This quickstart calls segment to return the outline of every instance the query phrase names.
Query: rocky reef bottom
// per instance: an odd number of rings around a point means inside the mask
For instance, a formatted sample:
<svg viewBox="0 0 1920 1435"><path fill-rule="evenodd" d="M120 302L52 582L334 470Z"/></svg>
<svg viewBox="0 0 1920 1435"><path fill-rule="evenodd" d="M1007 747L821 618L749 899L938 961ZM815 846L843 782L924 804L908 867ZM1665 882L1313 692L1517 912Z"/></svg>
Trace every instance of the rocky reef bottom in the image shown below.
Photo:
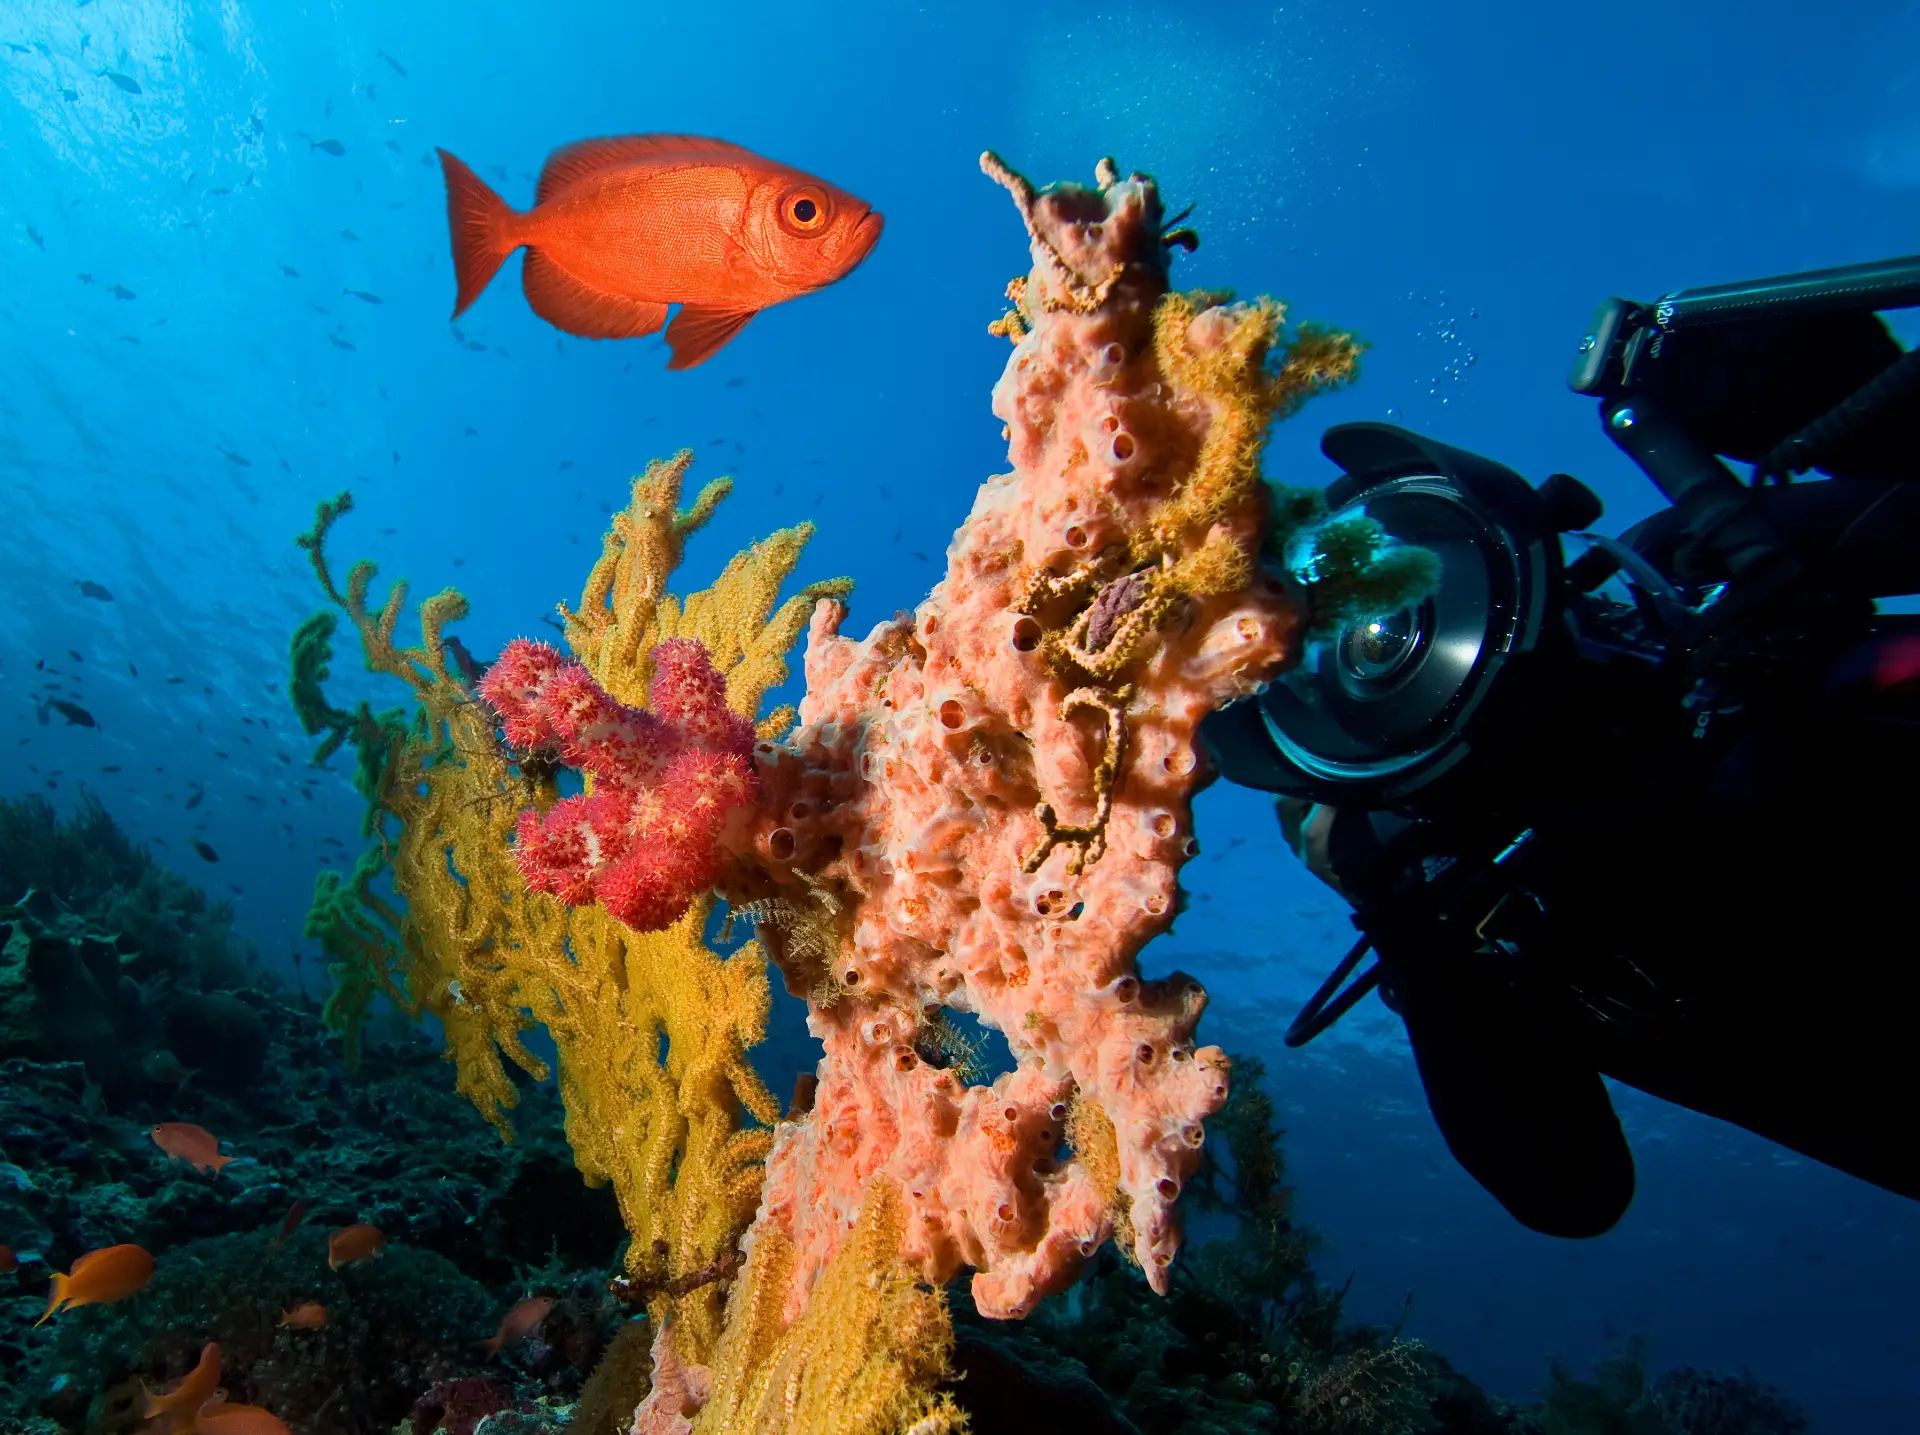
<svg viewBox="0 0 1920 1435"><path fill-rule="evenodd" d="M147 1429L146 1390L166 1390L217 1343L227 1398L273 1410L297 1435L617 1435L648 1388L651 1328L610 1293L627 1242L611 1192L587 1187L573 1166L554 1087L522 1082L514 1145L504 1144L461 1094L430 1033L397 1024L369 1034L350 1072L311 997L287 994L227 932L225 911L125 840L96 805L66 824L35 800L0 803L0 1435L113 1435ZM1679 1369L1652 1379L1632 1348L1584 1379L1549 1366L1543 1402L1519 1406L1483 1393L1434 1350L1396 1330L1353 1325L1311 1267L1314 1234L1292 1222L1279 1137L1257 1059L1239 1058L1234 1099L1212 1126L1206 1168L1189 1187L1200 1226L1164 1300L1109 1246L1088 1278L1020 1323L987 1321L954 1289L956 1394L980 1435L1065 1431L1081 1435L1800 1435L1808 1426L1790 1400L1752 1381ZM88 1252L128 1242L153 1254L153 1278L130 1298L47 1312L50 1275ZM379 1228L378 1255L350 1250L331 1234L355 1225ZM186 1143L172 1122L210 1134L224 1164Z"/></svg>

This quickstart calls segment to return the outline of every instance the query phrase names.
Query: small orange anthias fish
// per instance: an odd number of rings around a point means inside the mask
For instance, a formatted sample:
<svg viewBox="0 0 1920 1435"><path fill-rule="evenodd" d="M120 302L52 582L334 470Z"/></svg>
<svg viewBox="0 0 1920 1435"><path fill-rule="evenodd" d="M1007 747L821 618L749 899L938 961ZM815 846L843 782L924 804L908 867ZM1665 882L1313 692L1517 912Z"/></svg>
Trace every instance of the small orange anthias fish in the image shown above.
<svg viewBox="0 0 1920 1435"><path fill-rule="evenodd" d="M354 1224L333 1232L329 1238L328 1263L331 1269L337 1270L342 1266L377 1257L384 1248L384 1235L377 1227L364 1224Z"/></svg>
<svg viewBox="0 0 1920 1435"><path fill-rule="evenodd" d="M157 1394L142 1383L145 1400L145 1419L163 1421L161 1429L178 1432L193 1428L195 1413L215 1395L221 1377L221 1353L218 1344L209 1343L203 1349L198 1363L171 1391Z"/></svg>
<svg viewBox="0 0 1920 1435"><path fill-rule="evenodd" d="M309 1300L283 1311L279 1326L300 1329L317 1330L325 1327L328 1313L322 1304Z"/></svg>
<svg viewBox="0 0 1920 1435"><path fill-rule="evenodd" d="M263 1407L215 1400L202 1405L194 1417L193 1428L197 1435L291 1435L289 1428L277 1417Z"/></svg>
<svg viewBox="0 0 1920 1435"><path fill-rule="evenodd" d="M300 1225L311 1206L311 1202L304 1198L299 1198L292 1203L272 1244L272 1249L277 1252L296 1228Z"/></svg>
<svg viewBox="0 0 1920 1435"><path fill-rule="evenodd" d="M479 1342L487 1347L489 1356L496 1356L502 1348L532 1333L552 1309L555 1303L552 1297L529 1297L518 1302L503 1318L496 1334Z"/></svg>
<svg viewBox="0 0 1920 1435"><path fill-rule="evenodd" d="M880 236L884 220L868 204L814 177L724 141L684 135L652 134L581 141L553 151L542 170L532 210L515 212L458 158L439 149L446 181L457 294L455 318L476 300L510 253L525 246L523 287L533 311L563 331L588 338L626 338L652 334L665 323L670 304L684 306L666 330L671 369L688 369L708 359L762 309L833 284L862 262Z"/></svg>
<svg viewBox="0 0 1920 1435"><path fill-rule="evenodd" d="M0 1274L7 1274L17 1269L19 1263L10 1247L0 1244Z"/></svg>
<svg viewBox="0 0 1920 1435"><path fill-rule="evenodd" d="M217 1172L235 1158L219 1154L218 1139L202 1127L190 1123L168 1122L151 1127L150 1135L155 1144L171 1158L182 1161L202 1172Z"/></svg>
<svg viewBox="0 0 1920 1435"><path fill-rule="evenodd" d="M69 1273L53 1273L49 1305L35 1325L43 1323L58 1311L89 1304L110 1304L137 1293L150 1282L155 1268L153 1257L138 1245L122 1244L87 1253L74 1262Z"/></svg>

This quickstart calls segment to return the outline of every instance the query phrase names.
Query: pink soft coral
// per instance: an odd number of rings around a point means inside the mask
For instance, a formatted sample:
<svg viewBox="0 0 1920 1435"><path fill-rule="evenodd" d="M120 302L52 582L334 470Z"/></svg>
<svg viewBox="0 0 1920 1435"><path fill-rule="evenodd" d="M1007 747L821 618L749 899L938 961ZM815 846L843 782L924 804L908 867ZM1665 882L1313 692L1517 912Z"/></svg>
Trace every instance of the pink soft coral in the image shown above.
<svg viewBox="0 0 1920 1435"><path fill-rule="evenodd" d="M521 749L556 748L562 761L591 775L591 791L559 802L544 814L528 810L519 819L515 857L529 888L577 906L597 901L614 917L641 932L669 927L718 874L721 833L729 813L751 800L755 787L752 724L728 710L724 681L697 640L671 639L656 645L649 711L628 708L602 690L584 666L544 643L517 638L488 670L480 692L499 714L508 742Z"/></svg>

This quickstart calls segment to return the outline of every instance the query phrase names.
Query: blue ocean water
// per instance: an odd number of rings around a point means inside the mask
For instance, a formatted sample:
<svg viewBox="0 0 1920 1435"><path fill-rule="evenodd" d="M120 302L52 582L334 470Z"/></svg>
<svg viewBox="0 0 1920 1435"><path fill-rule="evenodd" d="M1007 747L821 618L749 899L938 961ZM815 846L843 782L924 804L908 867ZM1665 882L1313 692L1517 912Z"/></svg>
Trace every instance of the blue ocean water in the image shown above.
<svg viewBox="0 0 1920 1435"><path fill-rule="evenodd" d="M305 747L284 701L287 635L317 603L297 534L342 487L358 501L337 542L425 592L456 583L475 600L462 637L485 654L575 596L606 516L647 458L695 447L698 479L731 472L736 492L687 556L696 583L751 537L803 517L820 525L802 574L855 576L854 629L920 598L975 487L1003 458L987 395L1006 351L984 328L1026 252L1014 211L975 166L989 145L1038 179L1089 178L1100 155L1153 172L1203 236L1177 282L1276 294L1303 316L1357 330L1370 345L1358 386L1317 402L1275 435L1269 471L1292 484L1325 481L1319 429L1348 418L1388 419L1497 457L1532 477L1569 469L1605 497L1614 531L1651 510L1654 496L1563 385L1571 348L1596 300L1914 252L1920 228L1920 7L1632 0L1598 11L1516 3L1061 6L1051 4L321 5L9 0L0 19L0 679L0 792L69 803L84 786L134 835L235 906L240 930L289 969L316 867L354 842L360 808L343 780L301 788ZM1147 964L1186 966L1211 988L1210 1039L1267 1055L1304 1216L1328 1233L1323 1272L1355 1271L1353 1313L1390 1321L1414 1291L1408 1327L1498 1394L1535 1392L1551 1353L1580 1368L1625 1335L1646 1334L1654 1363L1749 1369L1801 1399L1828 1433L1920 1429L1920 1208L1714 1123L1623 1092L1642 1193L1618 1231L1578 1245L1521 1232L1450 1160L1431 1127L1397 1025L1376 1004L1304 1054L1281 1051L1276 1034L1350 936L1335 902L1292 862L1259 795L1217 787L1203 799L1193 906ZM561 336L530 314L509 273L454 327L443 187L432 147L445 145L521 205L548 150L582 136L654 130L722 135L825 176L886 212L885 239L845 283L764 315L706 367L670 374L658 339L600 345ZM40 723L43 662L98 728Z"/></svg>

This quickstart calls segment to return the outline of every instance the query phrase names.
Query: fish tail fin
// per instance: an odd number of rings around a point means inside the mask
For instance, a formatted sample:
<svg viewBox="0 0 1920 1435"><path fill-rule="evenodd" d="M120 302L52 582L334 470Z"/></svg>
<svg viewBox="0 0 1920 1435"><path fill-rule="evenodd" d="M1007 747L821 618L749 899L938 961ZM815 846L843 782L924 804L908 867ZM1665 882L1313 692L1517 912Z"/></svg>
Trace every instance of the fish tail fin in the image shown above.
<svg viewBox="0 0 1920 1435"><path fill-rule="evenodd" d="M447 188L452 252L458 287L453 317L457 318L477 299L518 243L509 239L506 229L515 212L463 162L444 149L438 149Z"/></svg>
<svg viewBox="0 0 1920 1435"><path fill-rule="evenodd" d="M49 1304L42 1316L35 1322L36 1326L42 1324L56 1313L67 1302L69 1278L67 1274L56 1272L51 1275L51 1287Z"/></svg>

